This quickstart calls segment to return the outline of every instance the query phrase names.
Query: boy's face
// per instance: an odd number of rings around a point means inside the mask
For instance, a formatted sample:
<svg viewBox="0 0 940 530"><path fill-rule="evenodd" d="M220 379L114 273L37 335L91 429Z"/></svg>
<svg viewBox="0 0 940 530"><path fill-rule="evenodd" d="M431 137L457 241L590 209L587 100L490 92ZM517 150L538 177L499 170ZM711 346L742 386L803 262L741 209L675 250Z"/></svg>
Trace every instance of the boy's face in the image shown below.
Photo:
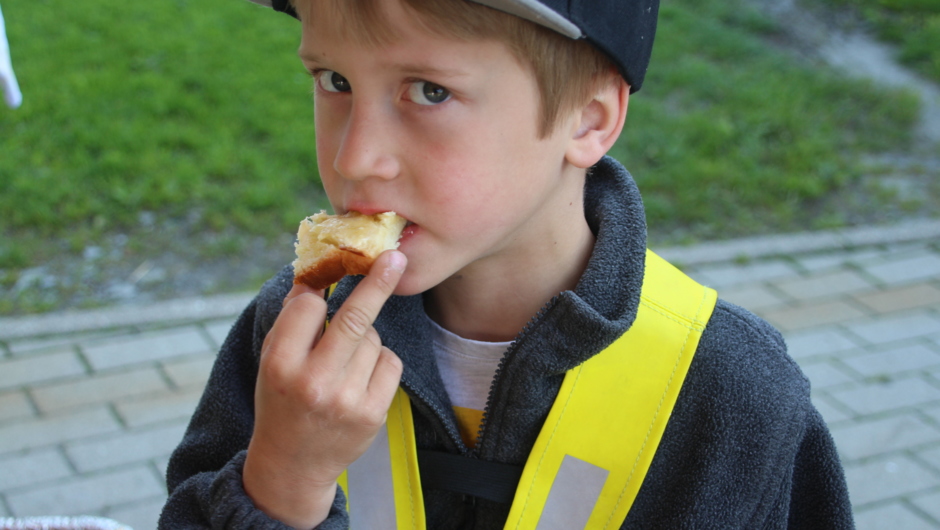
<svg viewBox="0 0 940 530"><path fill-rule="evenodd" d="M336 214L352 210L368 214L393 210L413 223L406 228L399 248L409 257L409 266L395 293L415 295L448 279L526 269L551 245L551 232L562 210L570 210L572 201L581 201L582 184L565 160L566 148L575 127L573 117L561 121L553 134L538 139L539 95L533 75L517 61L504 44L488 41L459 41L430 34L397 0L382 0L383 17L401 36L390 45L371 46L346 38L327 17L329 9L309 5L300 7L303 29L300 56L315 78L315 116L318 164L322 181Z"/></svg>

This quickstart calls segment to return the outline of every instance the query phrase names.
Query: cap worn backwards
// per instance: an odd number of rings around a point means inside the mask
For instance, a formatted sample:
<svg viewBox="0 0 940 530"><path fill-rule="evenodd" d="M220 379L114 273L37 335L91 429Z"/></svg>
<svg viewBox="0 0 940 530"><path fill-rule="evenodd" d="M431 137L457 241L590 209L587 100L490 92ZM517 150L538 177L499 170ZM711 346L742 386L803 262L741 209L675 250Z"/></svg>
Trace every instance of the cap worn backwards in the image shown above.
<svg viewBox="0 0 940 530"><path fill-rule="evenodd" d="M650 60L658 16L659 0L469 0L531 21L573 39L584 38L603 52L613 61L633 92L641 87ZM254 2L297 17L296 13L287 0L249 0Z"/></svg>

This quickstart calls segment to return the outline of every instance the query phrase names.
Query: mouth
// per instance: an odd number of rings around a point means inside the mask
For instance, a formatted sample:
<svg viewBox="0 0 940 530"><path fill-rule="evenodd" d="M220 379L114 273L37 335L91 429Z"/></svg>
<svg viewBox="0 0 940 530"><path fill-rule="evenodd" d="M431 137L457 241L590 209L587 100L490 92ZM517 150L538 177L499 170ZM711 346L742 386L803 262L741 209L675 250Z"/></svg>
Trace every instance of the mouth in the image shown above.
<svg viewBox="0 0 940 530"><path fill-rule="evenodd" d="M398 241L403 241L408 238L414 235L418 228L418 225L410 221L407 221L405 227L404 227Z"/></svg>

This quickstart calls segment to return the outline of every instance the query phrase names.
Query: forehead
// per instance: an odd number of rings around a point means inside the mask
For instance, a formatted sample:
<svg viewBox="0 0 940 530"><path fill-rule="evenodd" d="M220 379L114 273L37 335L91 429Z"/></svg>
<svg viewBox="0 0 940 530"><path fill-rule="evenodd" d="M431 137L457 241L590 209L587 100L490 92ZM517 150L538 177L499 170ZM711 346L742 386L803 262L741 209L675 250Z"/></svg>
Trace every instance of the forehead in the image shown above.
<svg viewBox="0 0 940 530"><path fill-rule="evenodd" d="M422 62L425 68L450 67L463 60L476 63L507 56L514 70L520 69L531 75L531 68L519 55L499 30L500 20L492 21L494 11L463 0L424 0L419 3L400 0L294 0L303 28L299 55L305 62L320 63L329 54L352 48L371 50L398 63L408 64L416 68ZM499 13L506 18L515 18Z"/></svg>
<svg viewBox="0 0 940 530"><path fill-rule="evenodd" d="M327 34L331 37L363 46L385 46L397 43L411 35L435 33L429 30L434 25L426 23L419 14L399 0L295 0L296 9L301 19L304 34L315 33Z"/></svg>

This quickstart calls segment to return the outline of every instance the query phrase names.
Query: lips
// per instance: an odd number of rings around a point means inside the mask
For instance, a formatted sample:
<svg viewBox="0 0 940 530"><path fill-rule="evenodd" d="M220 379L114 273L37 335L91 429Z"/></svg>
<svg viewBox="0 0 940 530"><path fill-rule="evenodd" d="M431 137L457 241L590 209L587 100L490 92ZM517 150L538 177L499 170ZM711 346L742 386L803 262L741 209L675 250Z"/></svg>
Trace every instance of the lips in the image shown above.
<svg viewBox="0 0 940 530"><path fill-rule="evenodd" d="M407 238L414 235L419 226L410 221L408 221L405 226L398 241L403 241Z"/></svg>

